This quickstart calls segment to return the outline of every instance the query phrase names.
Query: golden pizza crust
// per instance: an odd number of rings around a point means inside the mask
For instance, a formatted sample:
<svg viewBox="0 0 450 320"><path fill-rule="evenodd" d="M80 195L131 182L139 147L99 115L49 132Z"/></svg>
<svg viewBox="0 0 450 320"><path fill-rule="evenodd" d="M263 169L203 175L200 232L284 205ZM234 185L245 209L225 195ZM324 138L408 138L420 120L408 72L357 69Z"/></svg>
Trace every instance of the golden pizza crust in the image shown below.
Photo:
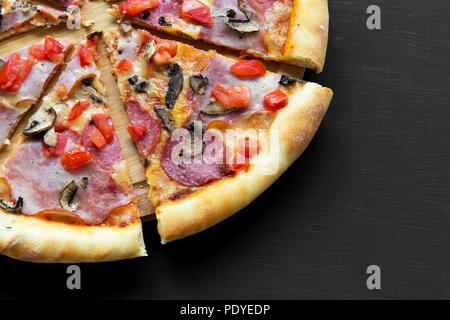
<svg viewBox="0 0 450 320"><path fill-rule="evenodd" d="M234 177L223 179L209 185L205 188L183 199L160 206L156 208L158 223L158 229L163 243L182 238L199 232L212 226L225 219L246 206L256 198L281 176L284 171L301 155L311 141L327 110L333 94L331 90L312 83L305 83L290 94L289 103L284 109L279 111L269 130L269 135L276 132L279 136L280 146L277 152L270 152L266 149L256 157L256 163L251 165L247 171L242 171ZM271 171L271 175L266 173Z"/></svg>
<svg viewBox="0 0 450 320"><path fill-rule="evenodd" d="M316 69L319 74L323 69L326 54L328 39L329 17L327 0L294 0L290 21L290 25L286 41L284 47L284 53L281 61L282 61L309 68Z"/></svg>
<svg viewBox="0 0 450 320"><path fill-rule="evenodd" d="M124 227L86 226L53 221L20 214L11 214L0 210L0 253L19 260L43 263L68 263L109 261L146 256L146 252L142 232L141 224L139 220ZM137 214L137 204L132 204L123 210Z"/></svg>

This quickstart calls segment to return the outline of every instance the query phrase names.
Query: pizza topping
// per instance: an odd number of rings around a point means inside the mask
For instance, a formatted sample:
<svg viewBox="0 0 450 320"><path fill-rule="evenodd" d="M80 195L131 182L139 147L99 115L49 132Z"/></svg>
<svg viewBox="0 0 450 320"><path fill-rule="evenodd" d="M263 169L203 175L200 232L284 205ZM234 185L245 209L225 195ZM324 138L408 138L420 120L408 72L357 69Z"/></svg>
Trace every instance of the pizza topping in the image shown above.
<svg viewBox="0 0 450 320"><path fill-rule="evenodd" d="M125 72L129 72L133 70L133 65L130 61L126 59L121 59L117 65L116 64L116 68L118 71Z"/></svg>
<svg viewBox="0 0 450 320"><path fill-rule="evenodd" d="M86 189L89 185L89 178L87 177L82 177L80 180L80 184L83 189Z"/></svg>
<svg viewBox="0 0 450 320"><path fill-rule="evenodd" d="M266 69L265 67L260 61L256 60L242 60L234 64L230 67L230 71L235 75L241 77L249 76L252 77L261 76L266 74Z"/></svg>
<svg viewBox="0 0 450 320"><path fill-rule="evenodd" d="M172 56L166 51L157 51L154 55L151 61L157 65L166 65L170 64L172 60Z"/></svg>
<svg viewBox="0 0 450 320"><path fill-rule="evenodd" d="M52 146L48 144L44 141L43 146L43 155L47 157L54 156L60 156L63 154L67 144L68 140L68 135L62 134L56 134L56 145Z"/></svg>
<svg viewBox="0 0 450 320"><path fill-rule="evenodd" d="M72 180L66 184L62 189L59 194L58 199L58 201L61 207L66 210L73 212L77 210L79 206L78 202L73 201L76 193L78 189L78 187L75 181L73 180Z"/></svg>
<svg viewBox="0 0 450 320"><path fill-rule="evenodd" d="M44 44L44 53L46 58L51 61L55 63L60 63L63 61L64 57L63 50L64 52L64 46L58 41L57 40L50 37L46 37Z"/></svg>
<svg viewBox="0 0 450 320"><path fill-rule="evenodd" d="M166 27L170 27L173 25L167 22L165 17L163 16L161 16L158 20L159 25Z"/></svg>
<svg viewBox="0 0 450 320"><path fill-rule="evenodd" d="M0 70L3 68L6 63L4 60L0 59Z"/></svg>
<svg viewBox="0 0 450 320"><path fill-rule="evenodd" d="M171 132L175 129L174 120L172 114L172 113L166 106L158 105L154 107L154 110L160 119L162 123L163 126Z"/></svg>
<svg viewBox="0 0 450 320"><path fill-rule="evenodd" d="M134 16L139 14L143 12L144 11L155 8L159 5L159 0L130 0L125 2L124 2L119 5L119 10L123 13L127 15Z"/></svg>
<svg viewBox="0 0 450 320"><path fill-rule="evenodd" d="M206 77L202 75L194 75L189 77L190 87L191 85L192 90L198 94L202 94L201 95L205 94L207 85L208 85L209 79Z"/></svg>
<svg viewBox="0 0 450 320"><path fill-rule="evenodd" d="M268 94L264 97L264 106L267 110L271 112L275 112L287 106L289 98L284 92L278 89Z"/></svg>
<svg viewBox="0 0 450 320"><path fill-rule="evenodd" d="M201 109L201 112L205 114L213 116L222 115L233 112L234 111L238 109L235 107L230 107L220 103L215 100L211 100L208 104Z"/></svg>
<svg viewBox="0 0 450 320"><path fill-rule="evenodd" d="M147 10L143 11L141 14L141 18L145 20L146 19L151 15L151 12ZM131 24L130 26L130 31L131 29Z"/></svg>
<svg viewBox="0 0 450 320"><path fill-rule="evenodd" d="M19 196L17 201L6 201L2 199L0 199L0 209L10 213L16 213L21 212L23 205L23 198Z"/></svg>
<svg viewBox="0 0 450 320"><path fill-rule="evenodd" d="M79 118L85 110L86 111L90 106L90 102L88 101L77 101L72 108L67 120L72 121L73 121Z"/></svg>
<svg viewBox="0 0 450 320"><path fill-rule="evenodd" d="M183 185L194 187L202 186L208 183L222 178L227 172L227 167L224 163L224 154L223 143L218 136L210 136L207 131L205 138L205 151L202 155L199 151L203 149L201 142L197 148L191 147L191 135L187 133L177 139L175 136L169 137L166 141L161 156L161 163L168 176ZM197 152L187 151L198 154L192 158L182 157L178 159L172 155L178 153L185 147L195 149ZM210 151L210 149L215 151Z"/></svg>
<svg viewBox="0 0 450 320"><path fill-rule="evenodd" d="M28 77L34 64L34 62L29 57L22 58L21 54L16 52L11 55L6 63L0 71L0 90L2 90L9 93L13 93L17 92Z"/></svg>
<svg viewBox="0 0 450 320"><path fill-rule="evenodd" d="M238 4L239 8L245 15L246 19L240 19L230 18L224 23L229 27L242 33L256 32L260 30L260 24L258 15L253 11L248 9L244 1L245 0L238 0Z"/></svg>
<svg viewBox="0 0 450 320"><path fill-rule="evenodd" d="M248 86L244 85L235 85L231 86L227 89L220 84L216 84L211 91L212 96L218 101L225 106L232 107L243 108L247 107L250 103L252 99L251 90Z"/></svg>
<svg viewBox="0 0 450 320"><path fill-rule="evenodd" d="M196 0L184 0L180 9L180 17L188 19L197 22L208 24L215 24L211 16L209 7L201 2Z"/></svg>
<svg viewBox="0 0 450 320"><path fill-rule="evenodd" d="M57 115L55 111L51 106L47 108L40 108L29 120L27 124L23 130L23 134L26 136L31 136L39 133L44 132L50 129L54 126L56 121Z"/></svg>
<svg viewBox="0 0 450 320"><path fill-rule="evenodd" d="M133 141L137 142L141 140L147 135L148 131L145 122L141 121L142 122L137 122L133 124L130 124L127 128L128 131L133 140Z"/></svg>
<svg viewBox="0 0 450 320"><path fill-rule="evenodd" d="M112 125L111 120L107 115L103 114L94 114L92 117L93 122L95 126L102 134L105 138L107 143L109 143L113 141L114 137L114 129Z"/></svg>
<svg viewBox="0 0 450 320"><path fill-rule="evenodd" d="M181 67L177 64L173 64L169 66L168 70L169 82L168 89L166 93L165 102L166 100L166 106L170 109L172 109L183 87L184 78L183 73Z"/></svg>
<svg viewBox="0 0 450 320"><path fill-rule="evenodd" d="M206 144L200 139L192 137L191 139L191 143L187 143L181 150L179 154L182 157L188 158L192 158L197 156L203 154Z"/></svg>
<svg viewBox="0 0 450 320"><path fill-rule="evenodd" d="M48 146L55 147L57 143L57 135L53 126L52 128L45 133L44 138L44 143Z"/></svg>
<svg viewBox="0 0 450 320"><path fill-rule="evenodd" d="M84 85L82 89L82 90L77 91L77 98L82 99L90 99L92 102L97 104L106 102L106 97L100 93L93 87L90 85ZM93 78L89 78L87 79L91 79Z"/></svg>
<svg viewBox="0 0 450 320"><path fill-rule="evenodd" d="M119 28L121 32L122 31L125 35L126 34L132 30L132 28L131 24L126 22L123 22L119 24ZM149 11L145 11L143 12L148 12L149 14Z"/></svg>
<svg viewBox="0 0 450 320"><path fill-rule="evenodd" d="M143 55L145 59L149 62L151 61L151 59L156 52L157 51L157 47L155 41L153 40L146 44L146 46L144 50L144 54Z"/></svg>
<svg viewBox="0 0 450 320"><path fill-rule="evenodd" d="M136 100L129 100L126 102L127 108L127 112L131 123L133 135L136 128L137 134L136 139L134 140L140 152L142 157L145 159L150 153L154 148L160 139L161 133L161 123L160 119L156 118L151 112L143 108L140 102Z"/></svg>
<svg viewBox="0 0 450 320"><path fill-rule="evenodd" d="M84 86L89 87L87 86L92 86L93 80L94 82L94 77L89 77L82 79L82 82Z"/></svg>
<svg viewBox="0 0 450 320"><path fill-rule="evenodd" d="M68 171L70 171L78 168L81 167L87 163L92 159L92 155L90 153L83 145L79 147L66 152L61 158L61 163L64 168Z"/></svg>
<svg viewBox="0 0 450 320"><path fill-rule="evenodd" d="M137 75L133 75L133 76L127 79L127 80L130 85L134 85L136 84L138 80L138 76Z"/></svg>
<svg viewBox="0 0 450 320"><path fill-rule="evenodd" d="M144 80L139 83L138 84L135 88L135 91L138 93L145 93L147 89L148 83L148 82Z"/></svg>
<svg viewBox="0 0 450 320"><path fill-rule="evenodd" d="M94 62L94 59L97 54L95 47L87 46L83 45L85 44L80 44L79 46L80 64L82 67L87 66Z"/></svg>
<svg viewBox="0 0 450 320"><path fill-rule="evenodd" d="M278 84L287 85L297 82L297 80L286 75L282 75L280 80Z"/></svg>
<svg viewBox="0 0 450 320"><path fill-rule="evenodd" d="M90 138L91 142L99 149L103 148L107 143L107 142L103 134L97 128L93 128L91 133Z"/></svg>

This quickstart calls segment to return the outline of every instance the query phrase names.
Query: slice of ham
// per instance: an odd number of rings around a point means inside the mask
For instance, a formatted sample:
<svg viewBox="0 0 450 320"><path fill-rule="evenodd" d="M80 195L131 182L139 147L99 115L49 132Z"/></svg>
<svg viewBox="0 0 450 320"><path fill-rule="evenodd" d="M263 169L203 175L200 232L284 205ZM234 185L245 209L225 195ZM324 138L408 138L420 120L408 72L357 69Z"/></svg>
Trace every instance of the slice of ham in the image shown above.
<svg viewBox="0 0 450 320"><path fill-rule="evenodd" d="M73 179L78 184L78 190L73 200L80 205L74 213L66 212L67 214L76 216L87 224L98 225L105 221L109 216L112 210L129 204L136 197L132 190L125 190L114 181L108 173L100 168L92 161L77 169L69 172L65 170L61 164L59 156L45 157L42 152L42 141L37 139L29 139L19 146L14 155L5 165L5 172L4 177L10 187L11 198L23 197L24 201L22 213L26 215L33 215L51 212L57 213L63 211L58 200L59 193L64 186ZM80 180L85 177L89 178L89 184L85 189L80 186ZM77 145L69 139L66 151L73 149Z"/></svg>
<svg viewBox="0 0 450 320"><path fill-rule="evenodd" d="M98 166L103 169L109 172L112 172L114 166L118 163L123 160L120 152L120 148L116 134L114 132L114 138L111 142L107 143L104 147L100 149L95 146L92 142L90 138L92 132L95 126L89 123L88 123L83 132L81 138L81 142L90 152ZM113 126L111 118L109 120L111 126Z"/></svg>
<svg viewBox="0 0 450 320"><path fill-rule="evenodd" d="M67 14L63 11L57 10L44 6L35 4L31 4L30 8L26 10L17 9L4 13L1 21L0 30L0 39L10 35L11 31L21 32L20 28L23 28L27 30L41 26L46 26L47 22L56 25L58 24L66 18L67 18ZM32 19L38 16L42 16L42 22L40 21L33 22Z"/></svg>
<svg viewBox="0 0 450 320"><path fill-rule="evenodd" d="M143 105L138 101L133 99L129 99L126 103L129 119L132 125L138 122L145 124L147 129L147 133L144 138L136 142L141 157L145 159L150 153L156 145L160 140L161 132L161 121L149 111L144 109Z"/></svg>
<svg viewBox="0 0 450 320"><path fill-rule="evenodd" d="M82 67L80 63L80 59L79 55L77 55L72 57L65 70L61 75L55 87L55 91L63 85L66 85L68 95L71 95L73 91L74 91L81 80L90 77L95 76L97 71L95 63L90 64Z"/></svg>
<svg viewBox="0 0 450 320"><path fill-rule="evenodd" d="M193 112L190 120L196 119L200 112L202 107L206 105L211 100L211 90L217 83L227 88L233 85L247 85L251 90L252 100L248 107L238 109L228 114L220 116L209 116L201 114L200 116L202 120L208 123L214 120L221 120L232 123L240 119L247 119L253 114L263 109L263 102L264 96L278 88L281 76L273 73L266 73L266 75L258 77L236 77L229 69L235 62L218 56L211 56L208 67L200 74L209 78L209 80L205 95L196 94L190 87L188 93L188 98Z"/></svg>
<svg viewBox="0 0 450 320"><path fill-rule="evenodd" d="M167 138L164 148L161 155L161 163L166 173L173 179L185 186L198 187L213 181L218 180L227 175L228 170L225 161L225 157L226 153L221 139L217 136L205 138L206 150L214 142L216 146L216 150L202 153L192 158L183 158L178 155L186 141L190 141L190 136L186 129L184 134L180 133L178 137L174 136Z"/></svg>
<svg viewBox="0 0 450 320"><path fill-rule="evenodd" d="M8 107L0 103L0 148L4 143L15 126L17 118L18 118L17 110L13 108Z"/></svg>
<svg viewBox="0 0 450 320"><path fill-rule="evenodd" d="M82 7L80 6L84 3L83 2L82 0L48 0L48 2L52 3L58 6L65 8L67 8L73 5L73 6L77 6Z"/></svg>

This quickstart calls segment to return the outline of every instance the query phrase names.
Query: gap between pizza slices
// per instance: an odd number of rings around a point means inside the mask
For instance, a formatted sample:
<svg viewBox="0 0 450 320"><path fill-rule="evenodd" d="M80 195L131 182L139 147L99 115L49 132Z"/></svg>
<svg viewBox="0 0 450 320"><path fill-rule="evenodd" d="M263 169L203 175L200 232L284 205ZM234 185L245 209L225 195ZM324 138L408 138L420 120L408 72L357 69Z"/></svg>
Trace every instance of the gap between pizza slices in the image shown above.
<svg viewBox="0 0 450 320"><path fill-rule="evenodd" d="M328 39L328 27L329 21L327 0L127 0L118 5L114 5L110 13L139 25L172 34L205 41L213 44L247 53L260 58L288 63L317 70L321 73L324 65Z"/></svg>
<svg viewBox="0 0 450 320"><path fill-rule="evenodd" d="M77 262L106 261L137 257L146 255L137 205L137 199L131 184L126 163L122 157L114 127L105 103L104 89L95 62L100 33L93 33L86 37L76 48L73 55L52 91L46 96L37 112L32 115L23 131L23 138L13 149L0 171L0 253L19 259L34 262ZM45 45L41 45L41 49L36 51L43 52Z"/></svg>
<svg viewBox="0 0 450 320"><path fill-rule="evenodd" d="M158 38L145 31L122 27L105 32L108 53L113 65L119 88L131 123L128 130L136 144L146 169L147 180L150 187L149 196L155 209L158 222L158 229L163 243L185 237L205 229L221 221L247 205L272 184L300 155L312 139L330 103L332 90L317 85L268 72L262 63L256 60L231 60L212 51L202 51L182 43Z"/></svg>

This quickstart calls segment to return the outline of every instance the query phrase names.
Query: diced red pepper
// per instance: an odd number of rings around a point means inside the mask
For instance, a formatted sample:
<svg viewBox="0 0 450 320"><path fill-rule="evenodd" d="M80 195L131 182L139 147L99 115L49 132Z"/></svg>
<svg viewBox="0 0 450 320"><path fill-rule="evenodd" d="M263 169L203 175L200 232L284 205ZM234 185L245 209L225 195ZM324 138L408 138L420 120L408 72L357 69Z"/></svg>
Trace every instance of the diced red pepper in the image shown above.
<svg viewBox="0 0 450 320"><path fill-rule="evenodd" d="M190 20L206 24L214 24L213 20L210 13L210 8L206 5L196 0L184 0L182 5L180 9L180 15L182 18L186 18Z"/></svg>
<svg viewBox="0 0 450 320"><path fill-rule="evenodd" d="M89 162L92 158L92 156L88 150L83 146L71 150L64 153L60 160L63 167L68 171L73 170L82 166Z"/></svg>
<svg viewBox="0 0 450 320"><path fill-rule="evenodd" d="M271 112L275 112L287 106L289 98L284 92L279 89L276 90L268 94L264 97L264 106L267 110Z"/></svg>
<svg viewBox="0 0 450 320"><path fill-rule="evenodd" d="M129 125L127 129L129 133L133 140L134 141L136 142L143 139L146 135L148 132L148 130L146 124L143 122L136 122L135 124Z"/></svg>
<svg viewBox="0 0 450 320"><path fill-rule="evenodd" d="M34 64L33 59L27 57L27 58L22 59L20 53L13 53L9 58L9 59L0 71L0 89L6 92L13 93L18 91L23 83L27 78L32 69Z"/></svg>
<svg viewBox="0 0 450 320"><path fill-rule="evenodd" d="M90 102L88 101L78 101L72 108L70 113L67 119L70 121L73 121L79 118L82 114L85 111L89 108L90 104Z"/></svg>
<svg viewBox="0 0 450 320"><path fill-rule="evenodd" d="M90 137L91 142L99 149L103 148L107 143L106 139L102 133L97 128L93 128Z"/></svg>
<svg viewBox="0 0 450 320"><path fill-rule="evenodd" d="M264 65L260 61L256 60L243 60L234 64L230 67L230 71L237 76L248 76L252 77L265 75L266 73L266 69Z"/></svg>
<svg viewBox="0 0 450 320"><path fill-rule="evenodd" d="M105 138L107 143L111 142L114 138L114 129L112 125L110 124L110 120L108 116L104 114L93 114L92 119L96 128L102 133Z"/></svg>
<svg viewBox="0 0 450 320"><path fill-rule="evenodd" d="M149 10L155 8L159 6L159 0L130 0L125 2L124 2L119 5L119 10L123 13L127 15L133 16L137 15L146 10Z"/></svg>
<svg viewBox="0 0 450 320"><path fill-rule="evenodd" d="M68 136L64 134L57 134L57 142L55 146L50 146L46 144L43 141L43 155L47 157L54 156L59 156L63 154L67 144L68 140Z"/></svg>
<svg viewBox="0 0 450 320"><path fill-rule="evenodd" d="M116 66L116 68L118 71L125 72L129 72L133 69L133 65L129 60L125 59L124 59L120 61L119 62Z"/></svg>

